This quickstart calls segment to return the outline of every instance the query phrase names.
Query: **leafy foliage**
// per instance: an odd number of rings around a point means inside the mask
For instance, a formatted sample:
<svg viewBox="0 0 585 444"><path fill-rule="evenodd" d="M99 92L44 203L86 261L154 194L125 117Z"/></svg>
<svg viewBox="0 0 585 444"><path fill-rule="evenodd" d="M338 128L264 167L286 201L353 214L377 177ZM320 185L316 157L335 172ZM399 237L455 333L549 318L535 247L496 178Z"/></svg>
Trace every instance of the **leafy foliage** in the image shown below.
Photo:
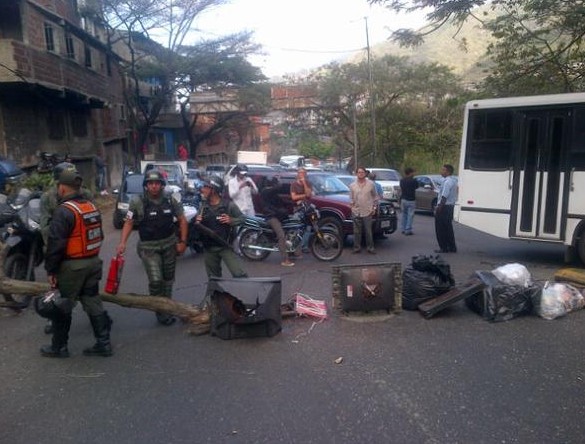
<svg viewBox="0 0 585 444"><path fill-rule="evenodd" d="M418 45L430 34L447 25L458 28L468 21L475 21L491 34L493 41L486 52L493 64L483 88L486 94L497 96L522 95L579 91L585 88L584 42L585 30L585 5L580 1L552 0L449 0L370 0L370 3L382 4L398 12L425 11L430 24L418 31L401 29L393 33L392 37L405 45Z"/></svg>
<svg viewBox="0 0 585 444"><path fill-rule="evenodd" d="M458 152L462 119L460 104L451 98L461 93L459 79L446 67L433 63L413 63L405 57L385 56L372 62L374 94L370 94L369 73L367 63L351 64L332 64L314 76L313 80L318 85L322 108L315 112L312 121L318 128L326 128L337 148L338 157L352 156L356 139L358 143L358 162L381 166L402 167L405 163L427 159L438 164L446 159L454 163ZM372 116L376 125L376 154L374 154L372 136ZM376 112L372 115L371 108L373 98ZM354 137L354 124L357 132Z"/></svg>

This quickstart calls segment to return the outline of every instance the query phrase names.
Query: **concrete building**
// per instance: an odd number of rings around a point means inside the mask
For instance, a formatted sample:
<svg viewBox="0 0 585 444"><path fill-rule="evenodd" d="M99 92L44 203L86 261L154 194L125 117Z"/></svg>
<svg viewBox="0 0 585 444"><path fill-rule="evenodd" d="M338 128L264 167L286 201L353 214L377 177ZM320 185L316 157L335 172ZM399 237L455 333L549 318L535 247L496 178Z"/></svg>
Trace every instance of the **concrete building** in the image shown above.
<svg viewBox="0 0 585 444"><path fill-rule="evenodd" d="M0 155L13 159L24 168L36 167L39 151L63 154L69 153L86 178L94 176L93 158L98 153L108 164L109 183L118 181L127 151L128 132L126 126L126 112L123 97L123 79L119 70L118 58L107 48L105 31L84 8L86 1L62 0L1 0L0 5Z"/></svg>

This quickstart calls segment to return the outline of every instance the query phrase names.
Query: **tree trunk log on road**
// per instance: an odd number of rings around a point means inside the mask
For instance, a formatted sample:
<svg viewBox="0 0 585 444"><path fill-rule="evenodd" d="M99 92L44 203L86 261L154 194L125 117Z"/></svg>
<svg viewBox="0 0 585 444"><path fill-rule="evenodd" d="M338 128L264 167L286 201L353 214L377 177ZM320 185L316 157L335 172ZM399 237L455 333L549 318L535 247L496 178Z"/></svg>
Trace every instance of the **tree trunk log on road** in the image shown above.
<svg viewBox="0 0 585 444"><path fill-rule="evenodd" d="M184 323L196 325L198 327L192 329L194 334L202 334L208 332L210 328L210 317L209 310L183 303L167 298L133 294L121 294L113 295L105 293L100 293L101 299L105 302L113 303L124 307L145 309L149 310L173 315L181 319ZM49 283L22 281L9 278L4 275L4 263L6 255L8 251L4 243L0 242L0 294L20 294L31 295L38 297L50 290ZM0 303L0 307L14 307L14 302Z"/></svg>

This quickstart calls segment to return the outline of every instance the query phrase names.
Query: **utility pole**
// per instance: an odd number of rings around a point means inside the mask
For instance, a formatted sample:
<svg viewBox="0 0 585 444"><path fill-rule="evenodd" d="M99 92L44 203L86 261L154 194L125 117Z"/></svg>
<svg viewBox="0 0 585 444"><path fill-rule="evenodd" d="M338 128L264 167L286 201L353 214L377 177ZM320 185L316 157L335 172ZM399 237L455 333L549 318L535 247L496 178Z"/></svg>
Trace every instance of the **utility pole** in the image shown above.
<svg viewBox="0 0 585 444"><path fill-rule="evenodd" d="M358 148L357 125L357 118L356 113L357 115L356 104L356 99L354 98L352 100L353 128L353 132L354 154L354 173L356 173L359 165L358 160Z"/></svg>
<svg viewBox="0 0 585 444"><path fill-rule="evenodd" d="M367 60L369 79L369 96L371 119L371 133L372 147L373 157L372 162L375 162L377 157L376 127L375 104L375 94L373 86L373 78L370 47L369 40L368 22L367 17L364 17L365 23L366 36L367 50Z"/></svg>

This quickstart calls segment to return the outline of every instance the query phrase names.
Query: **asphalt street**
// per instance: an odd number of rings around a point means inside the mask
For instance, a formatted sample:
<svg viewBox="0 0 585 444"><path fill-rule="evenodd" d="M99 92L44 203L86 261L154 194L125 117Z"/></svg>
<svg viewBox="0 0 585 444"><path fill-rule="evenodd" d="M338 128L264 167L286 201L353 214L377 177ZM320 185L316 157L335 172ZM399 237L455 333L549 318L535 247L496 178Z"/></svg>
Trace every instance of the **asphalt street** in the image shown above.
<svg viewBox="0 0 585 444"><path fill-rule="evenodd" d="M584 434L585 362L583 358L585 321L583 310L550 322L532 315L500 323L489 323L459 303L428 320L409 310L396 315L376 314L346 316L333 310L324 323L302 318L284 319L282 332L275 337L225 341L212 336L189 336L185 325L159 326L150 312L107 305L114 320L112 335L116 355L110 358L83 357L82 348L93 343L90 325L80 307L76 307L69 346L71 359L41 359L37 349L49 339L43 332L44 321L30 309L20 314L0 311L0 443L297 443L582 443ZM563 249L557 246L514 242L494 238L461 226L455 226L459 253L444 255L457 282L464 283L475 270L490 270L505 263L520 262L527 266L536 281L545 282L563 265ZM276 253L261 263L245 262L250 277L281 276L283 302L297 292L331 302L331 264L318 261L307 254L292 268L281 267ZM432 216L416 214L413 237L396 233L377 243L377 255L352 255L350 243L335 264L394 262L407 266L415 254L430 254L436 247ZM179 260L174 298L197 305L202 302L207 284L201 256L188 253ZM146 293L146 277L133 248L129 245L121 292ZM107 264L119 239L119 232L109 228L102 256Z"/></svg>

